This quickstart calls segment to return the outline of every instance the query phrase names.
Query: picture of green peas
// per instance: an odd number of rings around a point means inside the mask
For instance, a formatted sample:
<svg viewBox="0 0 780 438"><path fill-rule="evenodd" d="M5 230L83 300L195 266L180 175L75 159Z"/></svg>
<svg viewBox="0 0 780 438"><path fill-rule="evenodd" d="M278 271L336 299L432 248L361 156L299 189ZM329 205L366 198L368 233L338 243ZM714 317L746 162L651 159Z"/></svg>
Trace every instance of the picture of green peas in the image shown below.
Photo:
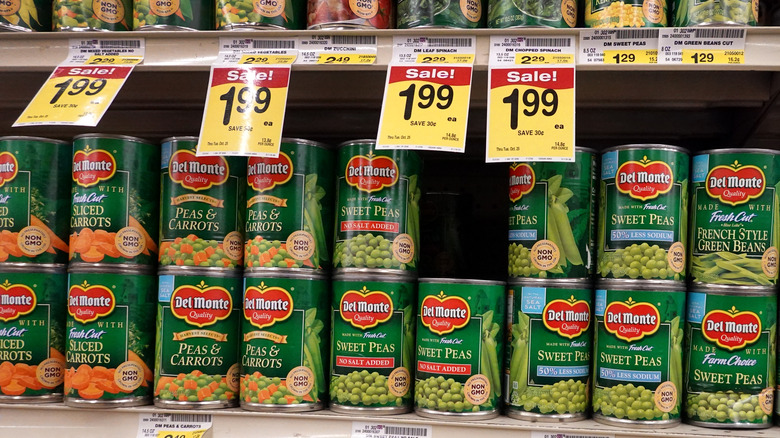
<svg viewBox="0 0 780 438"><path fill-rule="evenodd" d="M629 383L606 388L595 388L593 398L593 413L620 419L647 421L669 420L676 417L679 409L675 406L671 412L663 412L654 404L654 392L641 385L639 386Z"/></svg>
<svg viewBox="0 0 780 438"><path fill-rule="evenodd" d="M724 392L688 394L685 413L689 420L706 422L768 424L771 419L771 414L767 414L762 410L758 394L738 393L731 390Z"/></svg>
<svg viewBox="0 0 780 438"><path fill-rule="evenodd" d="M667 252L657 245L650 245L646 242L641 244L635 244L623 249L618 249L611 253L603 253L598 268L602 277L622 278L627 277L633 279L665 279L680 281L684 280L683 276L670 268L667 259Z"/></svg>
<svg viewBox="0 0 780 438"><path fill-rule="evenodd" d="M527 386L524 392L518 396L513 394L512 404L522 406L523 410L527 412L535 412L543 414L560 414L585 413L588 405L587 394L587 383L571 379L563 381L563 380L550 385L545 385L540 387L534 386Z"/></svg>
<svg viewBox="0 0 780 438"><path fill-rule="evenodd" d="M417 380L415 386L415 406L420 408L448 412L480 412L480 406L474 406L465 399L464 391L464 387L460 382L456 382L453 378L437 377L432 376L423 380Z"/></svg>
<svg viewBox="0 0 780 438"><path fill-rule="evenodd" d="M223 247L223 243L216 240L206 240L191 234L184 238L177 238L172 242L165 242L161 245L160 258L160 265L196 266L203 267L220 267L232 269L237 266L238 261L230 258L225 252Z"/></svg>
<svg viewBox="0 0 780 438"><path fill-rule="evenodd" d="M364 234L359 234L342 242L338 242L335 247L334 254L334 263L336 267L345 267L397 269L406 270L406 264L400 262L394 255L392 251L392 241L381 235L374 236L371 232Z"/></svg>
<svg viewBox="0 0 780 438"><path fill-rule="evenodd" d="M56 31L69 30L96 30L127 31L132 30L133 5L131 0L102 0L93 4L93 0L61 0L53 2L54 20L54 27ZM97 13L92 9L95 4L100 5L104 11Z"/></svg>
<svg viewBox="0 0 780 438"><path fill-rule="evenodd" d="M354 371L346 375L342 375L332 379L330 388L331 400L336 401L340 404L346 404L377 407L384 406L404 406L404 401L402 397L397 397L389 392L387 377L381 375L377 372L370 372L366 370Z"/></svg>

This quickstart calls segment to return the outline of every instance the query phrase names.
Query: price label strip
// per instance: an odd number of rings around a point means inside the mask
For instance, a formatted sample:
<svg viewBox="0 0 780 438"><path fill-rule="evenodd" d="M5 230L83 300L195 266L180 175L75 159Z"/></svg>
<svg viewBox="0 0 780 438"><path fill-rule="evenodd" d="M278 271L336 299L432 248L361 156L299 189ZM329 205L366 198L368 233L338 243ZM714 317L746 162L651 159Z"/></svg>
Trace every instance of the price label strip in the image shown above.
<svg viewBox="0 0 780 438"><path fill-rule="evenodd" d="M296 60L295 40L242 39L220 38L221 50L216 63L212 66L197 151L199 156L228 155L277 157L279 153L288 91L291 65Z"/></svg>
<svg viewBox="0 0 780 438"><path fill-rule="evenodd" d="M579 57L579 63L595 65L608 64L620 65L633 64L657 64L658 52L658 43L659 29L594 29L592 30L584 30L580 32Z"/></svg>
<svg viewBox="0 0 780 438"><path fill-rule="evenodd" d="M351 438L432 438L432 427L428 425L411 425L403 424L352 422Z"/></svg>
<svg viewBox="0 0 780 438"><path fill-rule="evenodd" d="M74 40L69 41L69 54L65 61L58 65L13 125L13 127L43 125L97 126L135 66L143 60L144 46L144 39L114 40Z"/></svg>
<svg viewBox="0 0 780 438"><path fill-rule="evenodd" d="M406 149L465 152L465 143L475 46L475 37L439 38L413 37L395 37L393 59L389 66L377 139L377 149Z"/></svg>
<svg viewBox="0 0 780 438"><path fill-rule="evenodd" d="M377 43L376 36L348 35L336 35L332 36L322 35L314 35L298 38L299 54L296 64L359 64L366 65L375 64L377 57Z"/></svg>
<svg viewBox="0 0 780 438"><path fill-rule="evenodd" d="M487 143L486 162L543 161L573 162L575 142L575 73L573 37L518 37L492 36L488 82ZM553 59L565 61L557 64L549 63Z"/></svg>
<svg viewBox="0 0 780 438"><path fill-rule="evenodd" d="M137 438L202 438L205 433L212 427L212 416L203 414L180 414L158 413L144 413L140 414Z"/></svg>
<svg viewBox="0 0 780 438"><path fill-rule="evenodd" d="M739 65L744 64L746 32L744 28L668 28L659 30L659 64L708 65Z"/></svg>

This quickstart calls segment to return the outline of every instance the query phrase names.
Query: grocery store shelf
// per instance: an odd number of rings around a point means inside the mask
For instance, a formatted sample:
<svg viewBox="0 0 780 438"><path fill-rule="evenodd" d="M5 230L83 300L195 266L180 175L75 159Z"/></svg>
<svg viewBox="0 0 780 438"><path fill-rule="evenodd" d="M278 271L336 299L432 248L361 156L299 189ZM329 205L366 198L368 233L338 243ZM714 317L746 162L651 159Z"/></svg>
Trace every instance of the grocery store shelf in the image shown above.
<svg viewBox="0 0 780 438"><path fill-rule="evenodd" d="M642 429L628 425L620 427L608 426L590 420L568 423L535 423L502 417L480 421L438 420L425 419L414 414L381 417L340 415L327 411L312 413L256 413L238 409L202 411L164 411L150 407L107 410L89 410L43 405L32 406L0 405L0 436L34 438L51 436L54 429L58 438L136 438L138 429L139 419L142 415L154 412L213 414L212 438L260 436L264 438L338 438L351 436L352 422L378 423L395 425L432 426L432 435L426 438L471 438L477 434L481 438L505 438L511 434L512 438L530 438L534 432L557 433L587 437L595 436L620 438L637 437L658 437L719 438L724 436L735 437L776 437L780 435L780 429L776 427L762 430L722 430L683 425L665 429Z"/></svg>

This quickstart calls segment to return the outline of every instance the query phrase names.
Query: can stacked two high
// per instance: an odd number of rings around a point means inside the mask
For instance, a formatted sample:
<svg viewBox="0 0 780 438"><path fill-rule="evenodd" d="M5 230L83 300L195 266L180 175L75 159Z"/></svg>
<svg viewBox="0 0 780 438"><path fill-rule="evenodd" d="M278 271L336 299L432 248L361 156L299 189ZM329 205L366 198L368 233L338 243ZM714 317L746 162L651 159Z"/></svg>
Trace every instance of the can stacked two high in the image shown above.
<svg viewBox="0 0 780 438"><path fill-rule="evenodd" d="M531 421L574 421L586 418L589 406L590 364L593 339L592 318L593 295L591 277L594 268L593 235L596 171L596 152L591 149L576 147L574 163L535 162L511 164L509 170L509 229L508 268L509 282L507 306L508 321L507 352L504 369L507 386L504 396L508 416Z"/></svg>

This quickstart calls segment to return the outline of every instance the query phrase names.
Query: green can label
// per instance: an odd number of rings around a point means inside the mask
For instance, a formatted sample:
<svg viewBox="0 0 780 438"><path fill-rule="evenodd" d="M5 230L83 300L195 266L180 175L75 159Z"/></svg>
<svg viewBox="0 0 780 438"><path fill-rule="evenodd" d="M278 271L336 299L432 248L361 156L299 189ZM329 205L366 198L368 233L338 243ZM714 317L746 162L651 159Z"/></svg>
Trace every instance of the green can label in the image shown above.
<svg viewBox="0 0 780 438"><path fill-rule="evenodd" d="M330 402L337 405L361 407L389 407L410 408L412 403L411 378L415 346L414 331L414 284L401 282L357 281L334 280L333 285Z"/></svg>
<svg viewBox="0 0 780 438"><path fill-rule="evenodd" d="M778 275L778 253L780 230L780 214L778 192L780 176L775 169L780 161L775 154L747 153L708 153L695 156L693 162L693 189L692 242L690 262L693 281L698 282L731 285L760 285L767 286L776 284Z"/></svg>
<svg viewBox="0 0 780 438"><path fill-rule="evenodd" d="M65 372L65 311L64 307L67 284L66 273L25 273L24 272L0 272L0 394L0 401L4 396L33 398L55 394L62 394Z"/></svg>
<svg viewBox="0 0 780 438"><path fill-rule="evenodd" d="M642 279L684 280L687 236L689 159L687 154L676 150L653 148L642 149L637 148L610 151L602 155L600 204L598 269L601 277Z"/></svg>
<svg viewBox="0 0 780 438"><path fill-rule="evenodd" d="M776 384L776 338L777 298L774 294L765 296L721 295L692 291L688 296L688 307L686 329L687 342L685 383L687 395L685 409L688 420L714 424L770 424L772 419L774 388Z"/></svg>
<svg viewBox="0 0 780 438"><path fill-rule="evenodd" d="M728 2L724 0L677 0L675 4L674 27L690 27L700 25L733 25L754 26L758 25L759 5L759 0L741 0Z"/></svg>
<svg viewBox="0 0 780 438"><path fill-rule="evenodd" d="M209 1L199 0L133 0L134 9L133 30L143 30L157 26L168 26L190 30L215 30L215 21L212 13L213 3Z"/></svg>
<svg viewBox="0 0 780 438"><path fill-rule="evenodd" d="M480 28L485 27L485 15L482 0L461 0L446 2L432 2L424 0L400 0L396 8L398 29L406 29L424 26L437 26L466 29Z"/></svg>
<svg viewBox="0 0 780 438"><path fill-rule="evenodd" d="M595 193L595 158L593 154L577 151L574 163L547 163L543 162L513 163L509 169L509 226L508 273L510 277L572 278L587 278L591 275L593 266L594 238L593 234Z"/></svg>
<svg viewBox="0 0 780 438"><path fill-rule="evenodd" d="M71 149L69 144L32 138L0 138L0 262L64 264L68 261L68 220L70 208L68 166Z"/></svg>
<svg viewBox="0 0 780 438"><path fill-rule="evenodd" d="M574 28L577 23L577 2L573 0L552 0L544 2L535 2L531 0L490 0L488 6L487 28L531 27Z"/></svg>
<svg viewBox="0 0 780 438"><path fill-rule="evenodd" d="M217 24L220 29L227 28L261 27L266 28L277 28L293 30L302 30L306 28L307 1L301 0L218 0L216 4L216 10Z"/></svg>
<svg viewBox="0 0 780 438"><path fill-rule="evenodd" d="M299 279L291 278L245 277L241 351L242 357L242 372L240 394L242 405L287 405L321 403L328 398L328 390L326 383L327 345L322 338L327 342L329 331L328 281L307 278Z"/></svg>
<svg viewBox="0 0 780 438"><path fill-rule="evenodd" d="M320 269L330 266L330 247L332 227L332 154L324 148L303 143L284 141L278 157L249 157L247 173L248 194L246 205L247 212L246 225L245 268L297 268Z"/></svg>
<svg viewBox="0 0 780 438"><path fill-rule="evenodd" d="M149 162L159 162L160 152L155 145L117 138L82 137L74 141L72 174L70 255L71 263L85 263L155 265L157 258L157 242L159 218L159 174L148 168Z"/></svg>
<svg viewBox="0 0 780 438"><path fill-rule="evenodd" d="M63 30L94 30L127 31L133 30L133 0L55 0L53 4L54 16L54 29L58 31Z"/></svg>
<svg viewBox="0 0 780 438"><path fill-rule="evenodd" d="M417 323L417 341L415 383L415 408L420 409L454 413L489 411L497 411L501 395L501 369L504 347L505 289L503 284L484 285L460 283L421 282L419 288Z"/></svg>
<svg viewBox="0 0 780 438"><path fill-rule="evenodd" d="M419 253L419 201L421 194L419 179L421 165L419 156L412 151L394 150L376 151L372 143L352 143L340 148L338 169L342 172L337 179L336 241L333 262L335 268L370 268L416 270Z"/></svg>
<svg viewBox="0 0 780 438"><path fill-rule="evenodd" d="M509 291L511 333L509 339L506 373L509 387L505 399L510 410L546 415L586 414L589 403L590 365L592 346L592 331L591 327L592 311L592 293L591 288L516 286Z"/></svg>
<svg viewBox="0 0 780 438"><path fill-rule="evenodd" d="M604 0L585 0L584 5L584 26L590 28L633 28L656 27L666 27L668 20L668 6L666 0L630 0L626 1Z"/></svg>
<svg viewBox="0 0 780 438"><path fill-rule="evenodd" d="M70 272L69 279L66 325L67 334L66 357L65 396L72 400L101 400L107 402L150 397L153 374L148 365L153 361L156 277L152 275L101 273L82 273Z"/></svg>
<svg viewBox="0 0 780 438"><path fill-rule="evenodd" d="M237 207L244 198L243 178L245 166L242 158L220 156L196 157L197 140L176 139L162 144L162 173L161 177L162 195L161 222L160 265L217 267L231 269L241 265L243 253L243 210Z"/></svg>
<svg viewBox="0 0 780 438"><path fill-rule="evenodd" d="M596 289L595 299L596 329L594 343L594 370L593 413L601 416L627 420L665 422L679 420L682 400L682 345L685 304L685 293L678 291Z"/></svg>
<svg viewBox="0 0 780 438"><path fill-rule="evenodd" d="M52 30L52 26L51 22L52 16L51 3L43 0L30 1L14 0L9 0L0 5L0 29L18 31L32 31L43 32Z"/></svg>
<svg viewBox="0 0 780 438"><path fill-rule="evenodd" d="M238 362L239 352L241 277L193 275L177 275L161 274L159 278L159 291L157 311L157 332L155 378L155 400L189 402L193 403L221 401L225 404L237 404L240 374Z"/></svg>

